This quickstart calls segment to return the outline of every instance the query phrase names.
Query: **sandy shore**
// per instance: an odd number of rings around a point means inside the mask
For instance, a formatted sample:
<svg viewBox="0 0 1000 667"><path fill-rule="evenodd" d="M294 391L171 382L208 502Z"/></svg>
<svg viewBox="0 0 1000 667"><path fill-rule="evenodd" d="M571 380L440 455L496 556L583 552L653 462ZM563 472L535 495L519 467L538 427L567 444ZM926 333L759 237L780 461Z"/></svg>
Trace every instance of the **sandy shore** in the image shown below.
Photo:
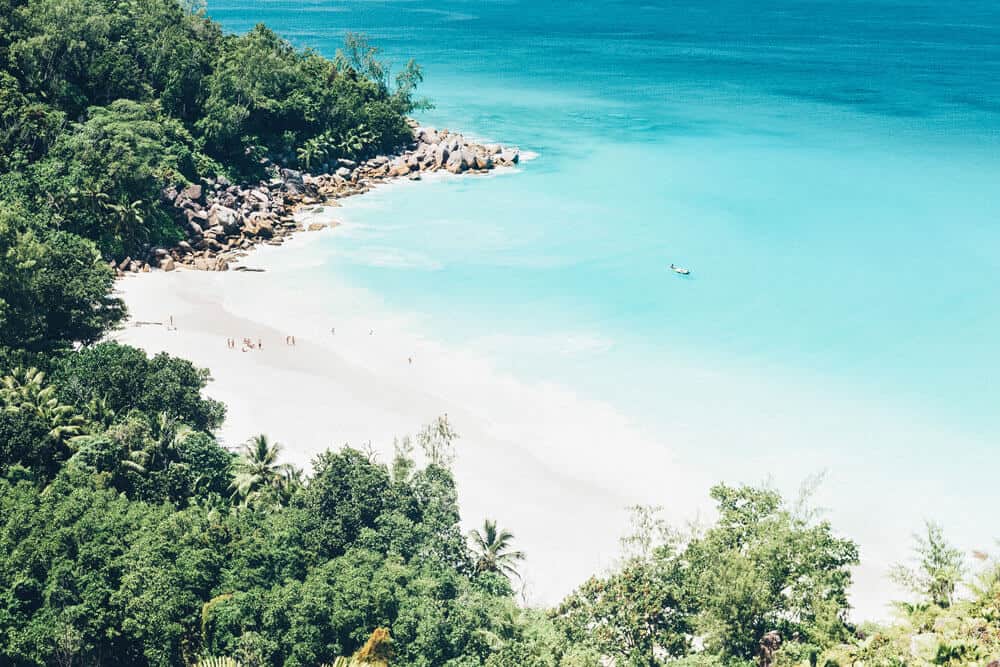
<svg viewBox="0 0 1000 667"><path fill-rule="evenodd" d="M312 242L337 230L301 234L280 247L263 247L246 258L246 265L268 268L266 272L211 272L180 270L127 277L117 285L128 305L132 320L113 337L152 353L165 351L210 369L213 379L205 393L228 404L228 418L218 434L226 445L236 445L257 433L266 433L285 445L286 458L306 468L314 455L330 447L370 445L389 461L394 437L412 433L445 412L460 435L455 470L466 528L490 516L511 529L530 558L525 570L529 600L551 604L588 577L614 563L630 504L661 499L663 488L686 489L679 497L704 498L706 487L676 467L662 443L651 442L608 406L581 398L563 387L525 384L468 351L448 348L420 335L419 316L386 313L363 290L315 283L315 263L323 261L322 245ZM259 350L228 349L225 339L246 337L263 344ZM689 516L693 508L675 507L672 515ZM296 336L296 346L284 343L287 335ZM175 329L157 323L167 323L172 316Z"/></svg>
<svg viewBox="0 0 1000 667"><path fill-rule="evenodd" d="M678 365L674 374L688 391L662 403L663 417L670 420L669 440L642 430L609 404L578 395L570 387L524 379L502 366L516 360L474 344L444 343L429 338L431 313L392 311L372 292L345 284L328 264L366 230L354 227L347 209L329 209L314 215L345 222L336 228L298 234L281 246L261 246L243 260L246 266L266 268L265 272L211 272L182 270L135 275L119 281L117 288L128 304L133 319L113 337L151 352L167 351L211 370L213 379L205 393L228 404L228 417L218 435L226 445L235 445L260 432L284 444L286 459L306 468L318 452L343 446L372 447L385 462L391 458L393 438L413 433L445 412L460 435L455 470L465 529L489 517L512 530L529 559L523 569L530 602L552 605L591 575L613 566L628 519L627 507L637 503L666 505L665 518L678 527L694 517L711 518L708 490L713 482L778 483L790 500L799 481L824 470L831 474L816 500L836 527L862 544L862 564L856 571L852 598L861 618L885 617L886 601L899 594L885 576L891 564L906 557L910 532L920 526L921 517L962 516L960 500L932 494L917 498L906 492L910 483L887 474L905 453L879 450L878 442L888 427L876 405L866 414L823 395L791 394L731 368L715 371ZM227 349L226 338L261 340L262 350ZM914 426L913 443L944 441L941 436ZM969 541L977 532L972 516L955 533ZM552 340L520 344L539 346L539 354L554 354ZM841 444L852 437L871 446L845 450ZM871 509L876 489L882 520L872 520ZM284 344L288 334L297 337L295 347ZM804 446L780 447L782 440ZM176 328L163 327L172 315ZM586 354L571 357L586 365ZM808 421L788 416L810 414Z"/></svg>

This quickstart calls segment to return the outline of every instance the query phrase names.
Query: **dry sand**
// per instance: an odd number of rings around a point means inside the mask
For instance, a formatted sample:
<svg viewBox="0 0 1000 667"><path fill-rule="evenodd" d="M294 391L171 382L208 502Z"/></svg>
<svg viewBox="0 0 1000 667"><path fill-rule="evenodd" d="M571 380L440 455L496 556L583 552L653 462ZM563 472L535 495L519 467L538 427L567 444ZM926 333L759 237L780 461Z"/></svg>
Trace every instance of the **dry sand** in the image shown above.
<svg viewBox="0 0 1000 667"><path fill-rule="evenodd" d="M611 565L618 556L618 539L627 526L627 505L661 499L668 488L672 497L705 498L707 485L677 466L662 443L653 442L607 405L581 398L569 390L548 384L527 385L468 351L451 349L420 336L417 321L374 309L367 294L345 287L305 281L311 261L320 261L313 240L337 230L302 233L279 248L263 247L246 258L246 265L268 268L266 272L204 272L184 270L129 276L117 288L128 304L132 319L114 338L153 353L165 351L210 369L213 379L204 393L228 404L228 418L218 434L225 445L234 446L261 432L284 444L285 459L307 468L315 453L345 445L374 448L384 462L391 459L393 437L410 434L444 413L459 433L455 471L465 529L480 524L484 517L494 518L515 533L518 546L529 554L524 570L529 601L551 604L591 575ZM240 351L242 338L262 343L260 349ZM695 507L672 507L674 518L691 514ZM226 338L237 339L237 349L228 349ZM285 343L290 334L297 338L294 346Z"/></svg>

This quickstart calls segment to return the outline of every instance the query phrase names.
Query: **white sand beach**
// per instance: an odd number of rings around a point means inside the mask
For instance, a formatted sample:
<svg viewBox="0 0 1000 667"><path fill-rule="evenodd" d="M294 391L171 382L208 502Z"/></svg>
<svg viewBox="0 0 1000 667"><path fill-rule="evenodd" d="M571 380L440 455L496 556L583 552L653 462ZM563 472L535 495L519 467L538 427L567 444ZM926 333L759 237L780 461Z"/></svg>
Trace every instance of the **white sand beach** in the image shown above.
<svg viewBox="0 0 1000 667"><path fill-rule="evenodd" d="M644 430L614 407L552 382L527 380L501 365L518 353L485 354L477 342L443 344L426 336L428 314L390 309L373 292L337 282L325 268L333 248L350 247L353 231L350 221L334 229L299 233L279 247L263 246L246 257L243 264L265 272L205 272L186 270L133 275L117 283L132 318L113 338L153 353L163 351L188 359L213 373L206 394L227 403L228 417L218 436L231 447L261 432L283 444L286 459L306 468L316 453L345 445L376 450L383 461L391 460L393 438L410 434L445 413L459 435L455 468L464 529L493 517L511 530L529 558L523 568L529 602L552 605L587 578L612 566L619 554L618 538L627 530L628 506L638 503L665 506L664 517L675 525L712 515L708 488L715 482L774 484L790 498L806 476L825 471L830 474L817 499L837 528L862 544L862 565L856 571L852 599L860 618L884 617L895 590L885 576L890 565L906 556L909 536L927 518L947 510L962 517L960 498L930 494L915 499L907 490L910 482L892 474L908 453L879 445L891 434L900 438L898 422L881 405L869 405L833 392L812 393L773 373L769 381L738 368L702 368L677 360L670 385L685 388L663 394L659 416L670 425L666 436ZM590 340L518 341L518 349L538 347L541 355L579 348L568 359L585 365ZM905 436L916 450L946 437L914 422ZM263 348L245 352L227 347L227 338L260 340ZM964 541L976 534L976 519L970 514L954 530ZM955 460L954 470L937 470L942 479L967 475L965 461ZM402 267L421 258L392 255L378 259ZM344 209L326 210L317 219L344 218ZM812 415L808 420L788 418L800 414ZM296 346L284 343L293 334Z"/></svg>
<svg viewBox="0 0 1000 667"><path fill-rule="evenodd" d="M707 487L671 460L668 448L650 440L608 406L581 398L566 389L549 385L527 385L468 352L448 348L421 337L407 318L374 314L360 303L369 297L343 286L294 284L310 261L311 241L334 230L300 234L281 247L262 247L245 259L248 266L267 267L267 272L206 272L182 270L131 276L119 282L118 290L128 304L132 318L113 338L155 353L163 350L210 369L213 379L205 393L228 404L228 418L218 435L227 446L236 445L257 433L265 433L284 444L286 459L306 468L314 455L327 448L372 446L385 462L391 458L393 437L412 434L439 415L446 414L459 434L455 470L465 528L490 517L509 527L530 558L524 568L528 600L551 604L586 578L612 564L618 553L617 539L627 528L627 506L661 499L664 486L675 489L678 497L705 498ZM240 351L242 338L261 342L260 350ZM671 516L689 516L694 507L672 507ZM236 338L237 349L228 348L226 338ZM285 343L294 334L295 346Z"/></svg>

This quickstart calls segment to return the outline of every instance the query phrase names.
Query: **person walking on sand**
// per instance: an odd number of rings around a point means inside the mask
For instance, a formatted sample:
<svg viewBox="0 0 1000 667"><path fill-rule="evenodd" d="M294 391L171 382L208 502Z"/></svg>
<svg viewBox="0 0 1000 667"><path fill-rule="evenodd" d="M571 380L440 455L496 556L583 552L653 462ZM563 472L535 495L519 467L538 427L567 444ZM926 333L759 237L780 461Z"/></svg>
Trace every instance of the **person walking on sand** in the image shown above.
<svg viewBox="0 0 1000 667"><path fill-rule="evenodd" d="M331 330L331 335L335 335L335 327L332 327Z"/></svg>
<svg viewBox="0 0 1000 667"><path fill-rule="evenodd" d="M259 338L257 343L257 347L259 350L262 349L262 339Z"/></svg>
<svg viewBox="0 0 1000 667"><path fill-rule="evenodd" d="M408 362L411 366L413 362L413 361L412 357L408 357Z"/></svg>

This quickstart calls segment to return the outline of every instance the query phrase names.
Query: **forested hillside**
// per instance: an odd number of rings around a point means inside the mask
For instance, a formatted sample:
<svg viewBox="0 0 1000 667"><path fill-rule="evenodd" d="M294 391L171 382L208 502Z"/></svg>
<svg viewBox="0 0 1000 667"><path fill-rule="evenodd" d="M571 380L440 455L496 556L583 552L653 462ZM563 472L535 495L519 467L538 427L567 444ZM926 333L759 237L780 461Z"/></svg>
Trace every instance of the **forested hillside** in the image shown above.
<svg viewBox="0 0 1000 667"><path fill-rule="evenodd" d="M3 0L0 4L0 234L5 250L0 260L0 345L36 351L53 350L74 341L91 342L122 317L121 306L104 298L112 279L106 261L144 254L152 245L172 245L184 236L161 191L221 175L237 181L260 176L269 159L295 166L303 155L316 162L365 157L392 150L413 137L404 117L413 107L412 91L421 78L419 68L411 62L390 82L390 71L364 39L353 35L335 60L295 49L262 25L245 35L226 35L201 13L193 13L174 0Z"/></svg>
<svg viewBox="0 0 1000 667"><path fill-rule="evenodd" d="M112 261L182 238L162 191L221 176L235 182L258 178L269 164L325 163L392 152L413 139L406 119L421 72L412 62L394 72L362 38L352 35L334 60L294 48L261 25L245 35L226 35L204 13L170 0L0 0L0 575L0 665L321 665L355 654L355 664L528 666L821 664L836 665L984 664L1000 656L1000 569L987 553L970 566L933 525L918 544L918 562L895 573L914 593L894 627L860 626L849 619L848 590L859 547L802 504L788 503L770 489L719 485L710 492L719 512L711 523L680 532L664 526L651 508L638 508L618 566L589 580L552 610L520 605L522 553L507 526L476 516L477 531L463 536L451 464L462 445L444 417L397 443L391 462L354 448L328 451L305 472L283 463L280 444L262 434L231 453L214 439L226 408L206 395L209 372L180 359L101 341L126 315L113 293Z"/></svg>

